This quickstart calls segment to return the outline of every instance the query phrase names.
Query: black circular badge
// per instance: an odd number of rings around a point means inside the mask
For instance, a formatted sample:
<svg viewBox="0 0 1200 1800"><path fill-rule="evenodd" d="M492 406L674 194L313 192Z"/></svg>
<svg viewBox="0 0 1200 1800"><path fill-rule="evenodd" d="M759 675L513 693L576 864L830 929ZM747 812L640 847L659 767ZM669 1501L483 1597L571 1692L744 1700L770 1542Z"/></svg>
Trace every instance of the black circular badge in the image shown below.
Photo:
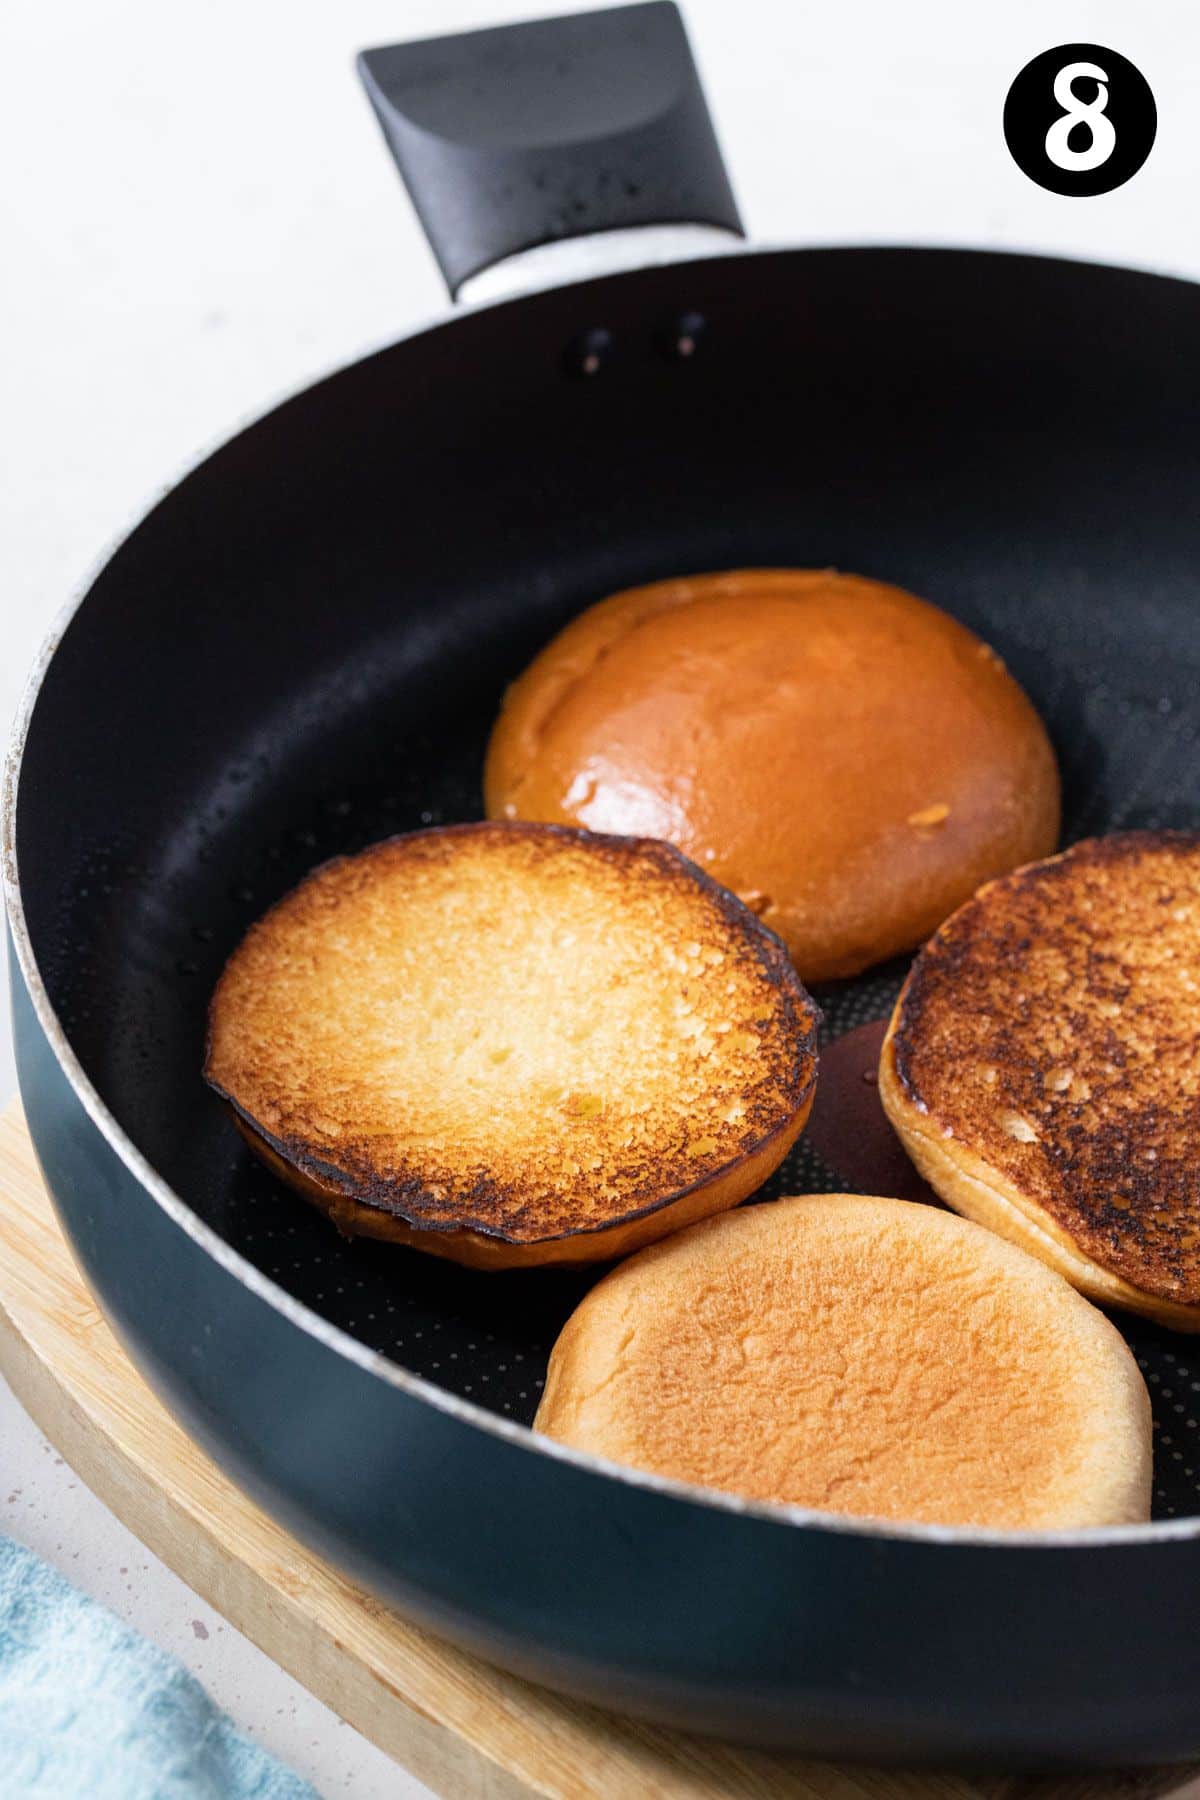
<svg viewBox="0 0 1200 1800"><path fill-rule="evenodd" d="M1038 55L1021 70L1008 91L1003 114L1004 135L1010 154L1027 177L1043 188L1060 195L1093 196L1110 192L1129 180L1142 167L1154 143L1158 116L1152 92L1141 72L1122 55L1096 44L1065 44Z"/></svg>

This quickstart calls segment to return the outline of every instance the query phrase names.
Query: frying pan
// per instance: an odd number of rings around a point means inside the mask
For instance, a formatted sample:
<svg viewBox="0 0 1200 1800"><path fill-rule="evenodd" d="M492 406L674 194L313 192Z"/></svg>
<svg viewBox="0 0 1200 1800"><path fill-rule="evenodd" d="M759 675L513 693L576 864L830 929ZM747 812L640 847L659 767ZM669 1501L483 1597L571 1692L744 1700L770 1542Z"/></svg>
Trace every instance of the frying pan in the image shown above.
<svg viewBox="0 0 1200 1800"><path fill-rule="evenodd" d="M663 1722L826 1754L1036 1764L1182 1757L1200 1752L1200 1357L1191 1341L1124 1320L1157 1411L1156 1520L1147 1526L1028 1537L856 1522L702 1493L538 1442L529 1431L549 1347L590 1274L477 1274L401 1250L343 1241L252 1161L200 1078L206 998L245 927L317 861L398 830L479 816L482 750L504 685L566 618L607 591L674 573L743 565L840 565L927 594L995 643L1050 725L1063 764L1067 839L1115 828L1200 820L1200 289L1120 269L993 254L852 248L707 256L553 287L447 318L295 396L202 462L138 525L67 614L34 672L8 768L4 844L17 1056L30 1129L63 1223L96 1294L137 1362L189 1430L274 1515L390 1603L478 1653L554 1687ZM501 255L585 229L686 221L735 232L738 220L674 8L652 5L370 55L367 82L453 286ZM887 1012L904 972L898 963L822 994L830 1037ZM803 1145L766 1192L840 1186L838 1172Z"/></svg>

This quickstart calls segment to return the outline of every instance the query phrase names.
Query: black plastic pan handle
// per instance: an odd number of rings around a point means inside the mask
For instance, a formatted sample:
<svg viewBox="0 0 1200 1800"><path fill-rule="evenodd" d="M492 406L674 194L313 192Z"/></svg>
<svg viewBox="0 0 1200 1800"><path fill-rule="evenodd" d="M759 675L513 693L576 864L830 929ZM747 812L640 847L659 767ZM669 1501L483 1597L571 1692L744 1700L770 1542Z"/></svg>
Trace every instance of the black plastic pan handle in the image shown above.
<svg viewBox="0 0 1200 1800"><path fill-rule="evenodd" d="M504 258L548 242L611 229L668 224L706 225L744 234L683 23L673 0L651 2L368 50L358 58L359 72L452 295L470 277Z"/></svg>

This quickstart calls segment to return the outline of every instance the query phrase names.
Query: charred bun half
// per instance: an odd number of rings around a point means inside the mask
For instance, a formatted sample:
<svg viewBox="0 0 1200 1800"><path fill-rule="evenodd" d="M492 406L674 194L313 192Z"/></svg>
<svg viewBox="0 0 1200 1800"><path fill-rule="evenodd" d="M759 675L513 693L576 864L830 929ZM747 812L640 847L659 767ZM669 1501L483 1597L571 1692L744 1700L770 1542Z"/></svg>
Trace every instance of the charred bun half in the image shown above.
<svg viewBox="0 0 1200 1800"><path fill-rule="evenodd" d="M253 1150L273 1172L329 1216L343 1233L395 1242L474 1267L491 1269L607 1260L747 1198L780 1163L807 1120L816 1078L817 1014L781 942L732 897L664 842L614 839L551 826L477 823L407 834L322 865L251 928L226 965L210 1005L206 1074Z"/></svg>
<svg viewBox="0 0 1200 1800"><path fill-rule="evenodd" d="M489 746L485 778L487 812L494 818L543 821L668 840L735 893L783 939L805 981L849 976L921 942L984 881L1053 850L1059 829L1060 789L1054 751L1034 707L993 649L945 612L895 587L837 572L759 569L674 579L616 594L581 613L540 653L507 694Z"/></svg>

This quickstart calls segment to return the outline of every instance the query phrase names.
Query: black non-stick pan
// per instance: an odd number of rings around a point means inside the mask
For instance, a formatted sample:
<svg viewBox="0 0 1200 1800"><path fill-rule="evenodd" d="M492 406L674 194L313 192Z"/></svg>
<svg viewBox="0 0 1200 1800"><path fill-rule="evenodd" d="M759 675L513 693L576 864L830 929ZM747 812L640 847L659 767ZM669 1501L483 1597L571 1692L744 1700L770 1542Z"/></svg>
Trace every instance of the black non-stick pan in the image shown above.
<svg viewBox="0 0 1200 1800"><path fill-rule="evenodd" d="M410 827L479 816L482 750L504 686L563 620L608 591L680 572L746 565L838 565L926 594L995 643L1050 725L1065 772L1067 840L1120 827L1200 824L1200 288L1119 269L984 253L852 249L720 255L556 287L447 318L294 397L191 471L123 543L63 622L35 672L9 769L4 845L20 1082L39 1157L87 1277L132 1353L189 1430L271 1511L388 1601L488 1658L602 1704L715 1733L864 1757L1022 1762L1171 1758L1200 1753L1200 1351L1193 1340L1125 1321L1157 1409L1155 1521L1147 1526L1017 1539L968 1530L882 1528L690 1490L546 1445L529 1432L551 1342L590 1275L473 1273L400 1249L344 1241L253 1162L200 1077L206 1002L225 958L253 919L320 859ZM371 58L372 90L454 283L502 252L592 227L681 219L737 227L673 7L656 5ZM822 994L829 1037L888 1011L904 971L898 964ZM839 1172L801 1147L767 1192L839 1186Z"/></svg>

